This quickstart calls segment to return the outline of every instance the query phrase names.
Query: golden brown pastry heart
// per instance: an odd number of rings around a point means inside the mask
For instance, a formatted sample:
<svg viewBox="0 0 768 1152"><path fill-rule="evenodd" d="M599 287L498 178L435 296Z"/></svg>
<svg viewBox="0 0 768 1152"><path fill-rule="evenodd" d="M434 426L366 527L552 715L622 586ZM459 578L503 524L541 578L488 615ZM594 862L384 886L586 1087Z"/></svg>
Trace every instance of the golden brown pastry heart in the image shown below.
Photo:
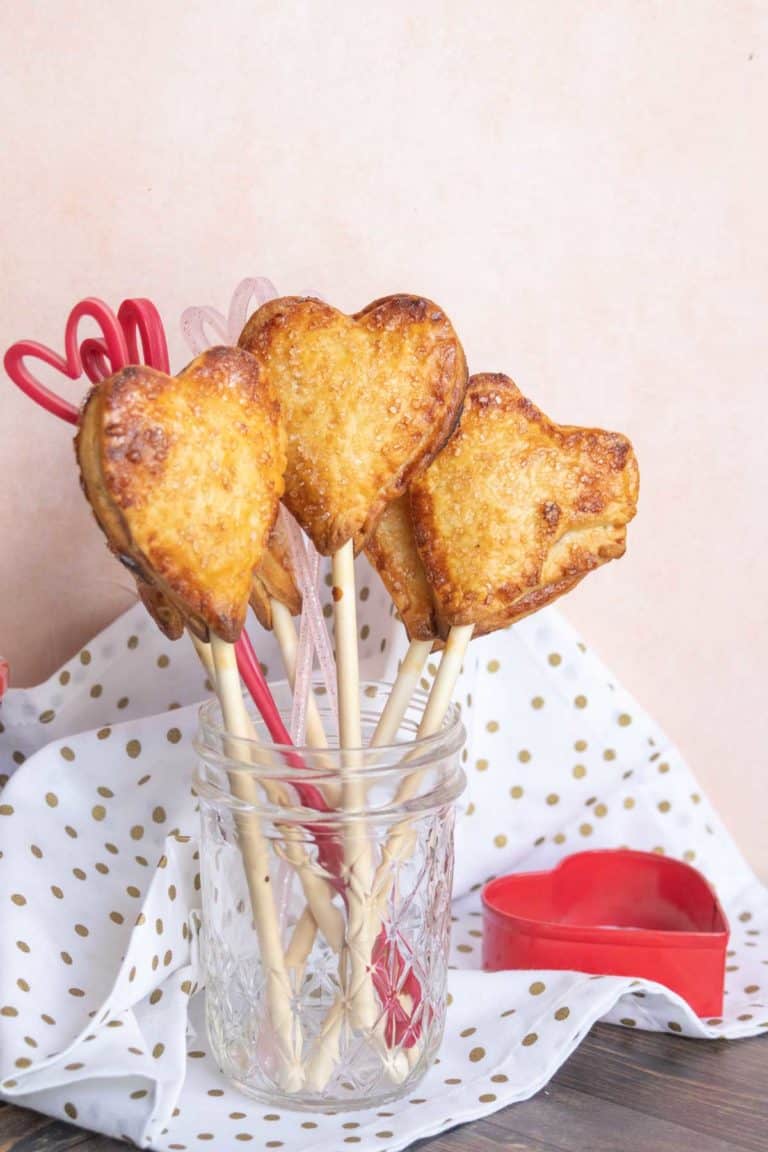
<svg viewBox="0 0 768 1152"><path fill-rule="evenodd" d="M493 631L540 608L565 593L594 568L625 553L626 525L635 516L639 480L637 463L629 440L615 432L556 425L519 392L512 380L502 374L484 374L471 377L458 427L435 461L410 486L410 503L415 539L433 594L442 636L451 625L475 624L477 634Z"/></svg>
<svg viewBox="0 0 768 1152"><path fill-rule="evenodd" d="M220 347L207 350L174 378L146 367L128 367L94 387L87 400L75 442L84 491L113 551L132 571L162 594L203 640L212 632L227 641L236 641L245 621L253 569L260 561L277 512L285 467L285 438L277 399L269 383L261 378L256 360L243 350Z"/></svg>
<svg viewBox="0 0 768 1152"><path fill-rule="evenodd" d="M265 377L274 388L282 406L288 437L285 503L322 553L331 555L352 538L359 551L388 502L404 491L411 477L435 455L451 431L465 391L467 374L463 351L452 325L437 304L421 297L397 294L375 302L351 317L316 299L288 297L267 302L249 319L238 342L257 357Z"/></svg>

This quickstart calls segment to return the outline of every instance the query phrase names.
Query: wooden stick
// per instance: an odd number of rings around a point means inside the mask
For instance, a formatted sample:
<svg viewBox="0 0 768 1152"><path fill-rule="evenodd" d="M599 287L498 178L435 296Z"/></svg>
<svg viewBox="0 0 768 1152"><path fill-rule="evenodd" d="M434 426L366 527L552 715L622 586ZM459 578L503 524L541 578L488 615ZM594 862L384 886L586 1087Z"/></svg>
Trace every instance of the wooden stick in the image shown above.
<svg viewBox="0 0 768 1152"><path fill-rule="evenodd" d="M422 738L436 734L440 730L447 711L450 705L466 652L474 631L474 624L462 626L454 626L450 629L439 668L432 687L418 730L418 737ZM409 799L412 792L402 798Z"/></svg>
<svg viewBox="0 0 768 1152"><path fill-rule="evenodd" d="M332 595L334 606L334 617L339 713L340 745L342 749L360 749L362 745L362 735L359 693L360 689L353 543L349 541L336 552L332 559Z"/></svg>
<svg viewBox="0 0 768 1152"><path fill-rule="evenodd" d="M338 995L325 1016L321 1030L307 1060L306 1069L306 1085L311 1091L320 1092L326 1088L339 1063L342 1036L345 1019L345 1003L343 995ZM415 1064L410 1054L414 1050L395 1051L386 1043L387 1014L383 1014L373 1030L371 1038L381 1058L383 1066L390 1080L396 1084L401 1084Z"/></svg>
<svg viewBox="0 0 768 1152"><path fill-rule="evenodd" d="M319 875L310 863L298 829L281 824L286 856L297 872L307 903L307 912L315 927L315 936L318 928L322 931L332 949L336 952L340 951L344 938L344 925L342 912L332 903L333 892L325 878ZM275 780L263 780L263 788L271 802L286 807L289 801L285 788ZM310 938L305 922L302 927L302 933L295 942L291 940L289 950L294 957L305 951L304 959L308 956L314 942L314 935ZM216 683L216 675L210 646L193 637L193 641L203 663L207 665L210 659L212 681ZM244 734L252 741L258 738L248 713L245 709L244 723Z"/></svg>
<svg viewBox="0 0 768 1152"><path fill-rule="evenodd" d="M395 739L432 647L432 641L412 641L400 668L392 691L383 710L371 741L371 747L389 744ZM283 606L273 601L273 624L275 633L282 652L291 688L295 677L296 641L296 632L290 612ZM289 967L302 968L313 946L317 927L309 909L305 908L295 926L286 954L286 961ZM307 735L310 746L314 746L310 722L312 704L322 727L314 698L312 694L309 699L307 718ZM337 951L334 941L329 940L329 944Z"/></svg>
<svg viewBox="0 0 768 1152"><path fill-rule="evenodd" d="M349 541L332 557L332 592L334 613L340 746L342 750L342 804L346 811L362 812L365 804L365 786L358 778L362 738L356 602L353 543ZM380 1013L369 969L372 955L373 938L371 934L372 920L369 912L373 869L365 825L358 815L346 821L342 832L347 891L347 937L350 1019L353 1027L371 1029Z"/></svg>
<svg viewBox="0 0 768 1152"><path fill-rule="evenodd" d="M292 1010L290 981L286 970L270 879L269 849L256 812L238 814L237 823L262 963L267 979L267 1000L281 1060L280 1078L282 1087L288 1092L297 1092L304 1083L301 1027ZM234 737L249 738L250 721L243 700L240 680L233 646L212 635L211 648L225 729ZM232 794L249 806L259 803L259 798L254 783L247 773L232 772L229 777ZM226 753L241 760L235 741L231 741Z"/></svg>
<svg viewBox="0 0 768 1152"><path fill-rule="evenodd" d="M286 966L290 969L302 970L311 951L317 934L317 923L308 904L305 906L294 927L285 955ZM343 928L341 938L343 943ZM333 950L338 951L338 947Z"/></svg>
<svg viewBox="0 0 768 1152"><path fill-rule="evenodd" d="M433 641L411 641L398 673L394 684L371 741L371 747L380 747L394 741L431 651ZM312 927L314 921L307 907L297 922L286 955L289 967L301 968L306 961L314 942ZM283 609L284 614L289 618L291 630L295 634L289 614ZM277 622L273 611L273 619L277 636ZM286 656L286 668L290 664ZM336 951L333 941L329 942ZM278 635L278 642L282 644Z"/></svg>
<svg viewBox="0 0 768 1152"><path fill-rule="evenodd" d="M434 735L440 730L451 701L466 652L474 630L474 625L451 627L442 657L418 730L418 739ZM410 850L413 838L408 820L393 827L382 850L382 860L375 874L373 885L375 905L374 918L379 910L388 898L388 876L393 864L405 858ZM423 772L417 772L406 776L401 782L394 800L394 804L403 804L413 798L423 778Z"/></svg>
<svg viewBox="0 0 768 1152"><path fill-rule="evenodd" d="M210 644L206 643L198 638L189 628L188 634L193 645L196 653L201 663L205 669L214 692L216 692L216 676Z"/></svg>
<svg viewBox="0 0 768 1152"><path fill-rule="evenodd" d="M319 927L333 951L339 952L344 942L344 926L342 912L332 903L333 894L326 880L313 870L297 830L282 826L286 855L298 874L307 903L303 913L296 925L286 955L287 967L301 967L311 951ZM210 645L205 643L190 632L193 645L215 688L216 674ZM265 780L263 784L265 792L273 803L285 806L289 802L285 791L278 782ZM247 737L253 741L257 738L252 722L246 711ZM292 960L288 964L288 954Z"/></svg>
<svg viewBox="0 0 768 1152"><path fill-rule="evenodd" d="M464 657L475 626L454 626L449 634L438 671L416 735L421 738L436 734L440 729L451 702ZM397 825L390 833L383 849L381 862L376 870L372 883L373 899L370 909L369 936L373 941L381 927L381 917L386 908L390 890L392 865L412 852L414 837L410 822L406 820ZM320 1038L322 1042L313 1051L307 1065L308 1082L314 1087L323 1087L322 1076L330 1077L332 1068L331 1057L334 1044L338 1046L340 1033L333 1005L326 1019L327 1026ZM418 1060L418 1052L402 1052L391 1058L387 1068L390 1078L396 1083L402 1082ZM395 803L405 803L415 795L424 772L418 772L403 779L395 797ZM385 1044L381 1022L375 1032L380 1049Z"/></svg>
<svg viewBox="0 0 768 1152"><path fill-rule="evenodd" d="M338 996L326 1015L319 1035L307 1062L306 1075L307 1089L316 1092L322 1092L327 1086L338 1064L340 1056L340 1045L345 1016L344 997Z"/></svg>
<svg viewBox="0 0 768 1152"><path fill-rule="evenodd" d="M312 906L306 906L295 925L286 953L286 962L289 968L302 969L311 951L319 926L333 952L339 952L343 944L344 935L342 913L331 903L332 895L326 882L315 877L318 882L315 888ZM286 670L289 684L292 690L295 684L298 637L293 619L287 607L272 597L271 604L273 628ZM327 748L327 738L314 693L310 691L307 704L307 745L313 748ZM326 797L330 805L335 807L339 798L334 787L333 794ZM317 914L325 906L325 914ZM328 791L328 785L322 791Z"/></svg>
<svg viewBox="0 0 768 1152"><path fill-rule="evenodd" d="M390 743L396 735L431 648L431 642L414 642L410 646L397 677L392 695L397 694L393 704L391 695L383 712L371 743L380 746ZM343 998L338 997L326 1016L322 1030L307 1062L307 1085L319 1092L326 1087L338 1062L344 1018ZM349 593L349 570L334 558L333 577L336 626L337 668L339 672L339 710L342 748L348 744L342 724L345 718L358 725L353 730L356 747L362 743L359 715L359 682L356 675L355 703L357 707L355 716L350 717L351 703L344 694L352 690L341 669L345 654L340 636L338 607ZM375 1025L375 1014L361 1021L359 1013L369 1010L365 1001L362 1006L353 1004L353 1021L372 1030L376 1045L385 1062L390 1079L395 1083L402 1083L411 1067L407 1054L390 1052L386 1042L384 1017ZM354 965L367 956L366 965L370 964L373 940L380 926L380 916L377 905L371 908L368 888L360 912L368 912L368 933L359 931L355 947L349 949L353 973ZM443 711L447 708L456 680L449 684L448 679L452 673L453 657L440 687L441 699L447 688L448 700ZM355 621L343 621L355 643L354 668L357 660ZM353 894L349 892L349 935L352 936ZM350 593L354 609L354 583ZM386 873L382 878L382 887L388 878ZM363 783L358 783L356 788L364 790ZM347 857L347 845L345 841L345 861Z"/></svg>
<svg viewBox="0 0 768 1152"><path fill-rule="evenodd" d="M271 604L273 628L286 670L288 681L292 691L295 685L298 638L293 618L285 605L273 598ZM314 693L310 690L307 703L306 732L308 746L315 748L327 748L327 738Z"/></svg>
<svg viewBox="0 0 768 1152"><path fill-rule="evenodd" d="M315 870L308 857L301 839L301 835L296 828L280 825L285 841L285 855L297 871L307 905L306 910L315 926L315 935L318 929L322 932L332 950L337 953L341 950L344 940L344 923L342 911L332 903L332 891L326 879ZM300 938L294 942L293 935L289 944L289 951L293 959L289 966L295 966L295 958L299 956L301 950L306 949L305 960L314 944L314 935L310 938L307 930L308 926L304 924ZM301 917L294 930L294 936L301 921Z"/></svg>
<svg viewBox="0 0 768 1152"><path fill-rule="evenodd" d="M417 687L426 662L432 648L432 641L423 641L415 640L410 643L370 743L372 747L380 747L394 742L413 695Z"/></svg>

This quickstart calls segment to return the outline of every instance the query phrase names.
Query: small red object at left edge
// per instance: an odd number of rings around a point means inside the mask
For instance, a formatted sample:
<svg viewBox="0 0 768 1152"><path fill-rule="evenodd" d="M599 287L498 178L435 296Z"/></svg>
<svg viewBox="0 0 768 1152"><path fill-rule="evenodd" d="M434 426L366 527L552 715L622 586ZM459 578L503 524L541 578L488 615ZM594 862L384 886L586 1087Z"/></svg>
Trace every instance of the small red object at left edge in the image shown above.
<svg viewBox="0 0 768 1152"><path fill-rule="evenodd" d="M2 698L9 685L9 666L8 662L0 658L0 701Z"/></svg>

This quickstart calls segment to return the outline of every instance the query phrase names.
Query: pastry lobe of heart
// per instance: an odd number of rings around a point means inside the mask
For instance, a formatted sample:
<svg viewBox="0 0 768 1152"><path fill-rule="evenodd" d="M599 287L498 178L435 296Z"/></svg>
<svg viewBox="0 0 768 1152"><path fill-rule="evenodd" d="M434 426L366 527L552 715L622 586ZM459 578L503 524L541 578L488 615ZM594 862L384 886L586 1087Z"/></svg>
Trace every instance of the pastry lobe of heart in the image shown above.
<svg viewBox="0 0 768 1152"><path fill-rule="evenodd" d="M462 414L454 434L431 466L410 487L410 504L415 540L434 599L440 636L452 625L474 624L478 635L493 631L541 608L574 587L587 573L624 553L627 523L635 516L639 482L638 467L630 442L621 435L600 430L556 425L523 396L508 376L486 374L471 377Z"/></svg>
<svg viewBox="0 0 768 1152"><path fill-rule="evenodd" d="M413 476L440 450L455 422L467 383L466 361L458 338L445 313L433 302L418 296L394 295L377 301L351 317L316 299L286 297L267 302L249 319L238 342L257 357L262 373L279 396L288 436L285 503L322 554L332 554L351 539L359 551L375 526L387 503L402 493Z"/></svg>
<svg viewBox="0 0 768 1152"><path fill-rule="evenodd" d="M156 591L141 596L160 625L167 603L201 639L207 640L211 632L230 642L236 640L245 622L253 569L260 564L277 514L285 467L285 436L278 402L269 383L261 378L256 360L241 349L219 347L206 351L174 378L147 367L128 367L92 388L83 411L75 443L84 491L113 552L137 577ZM178 627L172 612L165 617L167 627Z"/></svg>
<svg viewBox="0 0 768 1152"><path fill-rule="evenodd" d="M433 640L438 638L438 625L432 590L416 546L408 498L407 494L388 504L366 545L365 553L379 574L396 607L398 614L406 629L409 640Z"/></svg>
<svg viewBox="0 0 768 1152"><path fill-rule="evenodd" d="M279 517L270 534L267 547L260 564L253 574L250 598L250 603L261 625L268 630L272 630L272 601L277 600L285 606L293 616L300 615L302 608L302 601L291 559L290 544Z"/></svg>
<svg viewBox="0 0 768 1152"><path fill-rule="evenodd" d="M181 612L171 600L156 586L147 582L137 575L136 580L138 594L144 606L163 634L170 640L174 641L179 639L184 633L184 618Z"/></svg>

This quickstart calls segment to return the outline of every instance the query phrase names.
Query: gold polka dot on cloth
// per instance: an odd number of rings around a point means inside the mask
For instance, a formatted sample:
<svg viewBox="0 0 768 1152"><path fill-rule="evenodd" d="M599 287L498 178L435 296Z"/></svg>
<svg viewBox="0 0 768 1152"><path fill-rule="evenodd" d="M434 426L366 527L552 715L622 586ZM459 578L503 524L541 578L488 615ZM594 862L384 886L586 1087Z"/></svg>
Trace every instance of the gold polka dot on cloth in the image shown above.
<svg viewBox="0 0 768 1152"><path fill-rule="evenodd" d="M209 692L187 640L169 644L138 605L101 634L42 686L10 691L0 707L0 778L9 777L0 798L0 1095L54 1116L159 1150L236 1147L389 1152L524 1098L549 1079L595 1020L701 1038L751 1036L768 1028L768 900L674 747L554 610L546 610L497 635L472 642L457 691L468 733L467 786L458 819L447 1025L439 1060L412 1095L381 1110L313 1116L260 1105L242 1095L218 1073L207 1047L197 940L197 821L190 792L197 702ZM570 851L627 845L694 862L717 885L732 926L724 1016L700 1022L677 997L645 982L560 972L482 972L480 889L490 876L513 870L548 869ZM358 563L360 653L364 676L391 680L404 651L403 636L377 578ZM252 626L258 656L275 674L281 663L271 638Z"/></svg>

